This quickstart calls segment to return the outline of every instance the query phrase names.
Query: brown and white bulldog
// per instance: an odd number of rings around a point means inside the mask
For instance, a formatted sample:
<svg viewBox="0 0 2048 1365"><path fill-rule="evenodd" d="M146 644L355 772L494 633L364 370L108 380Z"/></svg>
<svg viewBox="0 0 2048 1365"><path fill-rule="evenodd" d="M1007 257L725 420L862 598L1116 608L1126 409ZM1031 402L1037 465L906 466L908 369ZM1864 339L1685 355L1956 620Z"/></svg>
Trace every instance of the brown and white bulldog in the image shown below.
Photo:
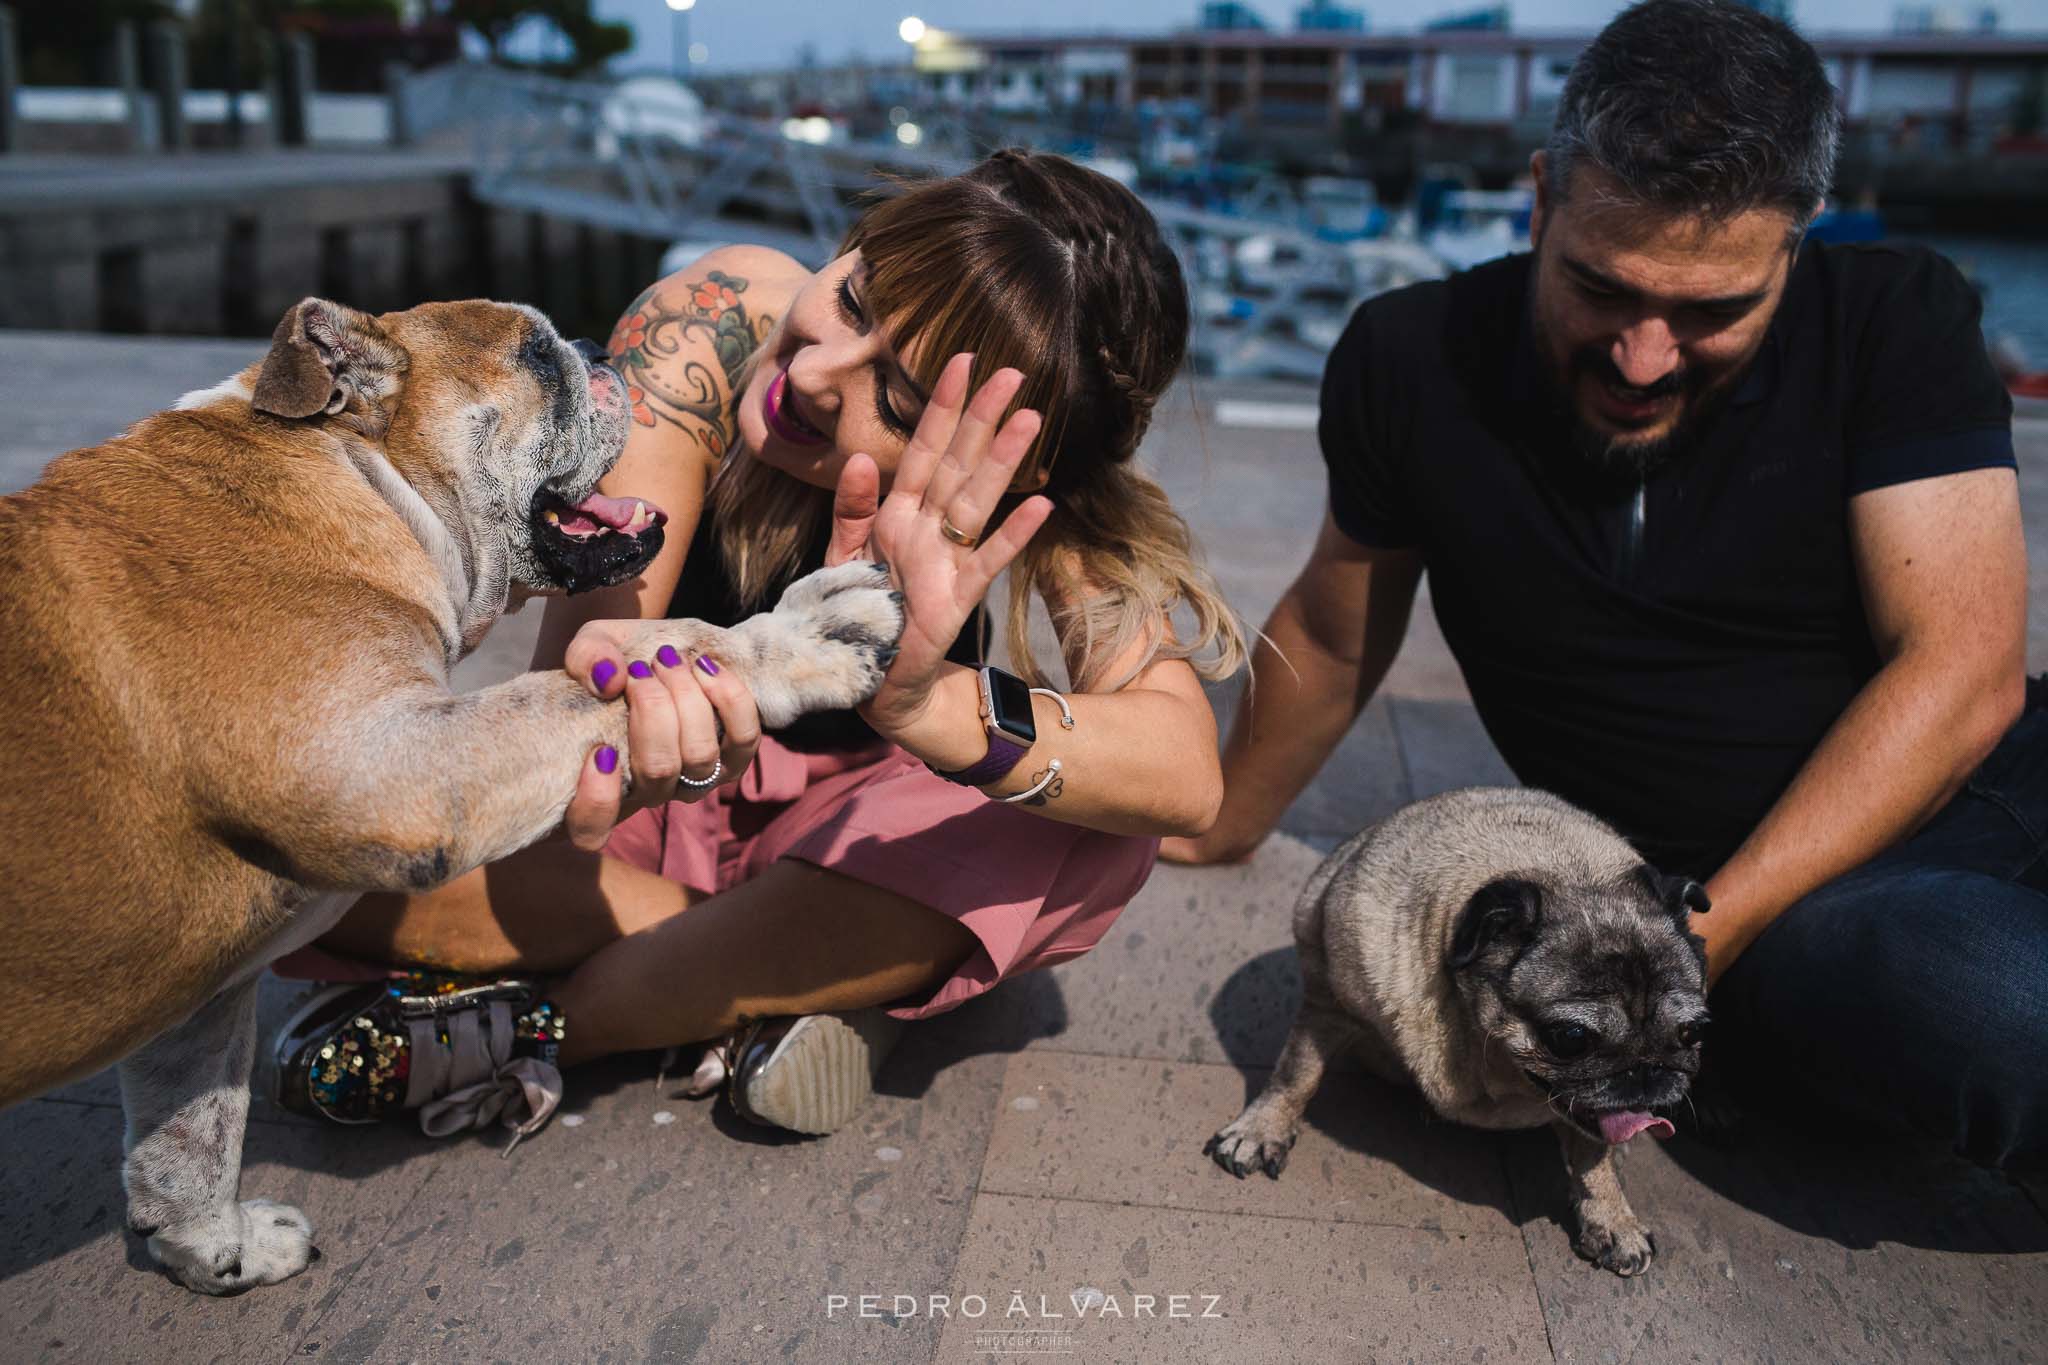
<svg viewBox="0 0 2048 1365"><path fill-rule="evenodd" d="M376 318L311 298L286 314L263 361L98 447L58 457L35 486L0 503L0 918L8 939L0 955L0 1107L121 1062L129 1225L186 1286L217 1294L288 1278L309 1263L312 1229L298 1209L237 1197L259 974L268 962L324 932L360 891L421 891L536 841L558 826L588 752L602 742L626 749L625 706L596 700L564 673L533 673L471 695L450 692L449 670L484 634L515 593L576 591L632 578L660 548L664 513L595 492L626 439L625 385L589 343L569 344L534 310L486 302L434 304ZM769 727L807 710L851 706L876 689L903 621L884 570L861 562L801 579L772 611L724 632L694 621L648 621L632 659L669 644L740 669Z"/></svg>

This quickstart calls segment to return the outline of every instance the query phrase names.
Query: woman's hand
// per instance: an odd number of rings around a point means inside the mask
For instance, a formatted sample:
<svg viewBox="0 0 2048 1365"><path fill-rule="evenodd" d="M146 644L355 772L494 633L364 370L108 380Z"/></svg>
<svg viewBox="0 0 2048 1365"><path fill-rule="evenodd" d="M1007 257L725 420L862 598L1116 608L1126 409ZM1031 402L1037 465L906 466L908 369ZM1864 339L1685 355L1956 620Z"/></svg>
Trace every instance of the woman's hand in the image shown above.
<svg viewBox="0 0 2048 1365"><path fill-rule="evenodd" d="M629 754L633 783L630 808L704 799L716 787L679 784L679 775L703 783L717 773L719 786L736 781L752 765L760 738L760 724L751 692L709 656L684 657L666 645L651 659L631 658L622 645L645 625L639 620L590 622L581 628L568 647L563 668L597 696L610 700L624 695L628 708ZM563 824L576 848L598 850L624 811L617 753L605 745L587 757Z"/></svg>
<svg viewBox="0 0 2048 1365"><path fill-rule="evenodd" d="M1039 414L1025 408L1001 420L1024 379L1016 369L1001 369L967 401L970 356L961 354L949 361L905 450L887 497L876 504L879 479L873 461L862 454L849 459L838 486L828 566L864 556L887 564L905 600L906 624L896 657L876 694L858 710L881 735L893 738L911 727L923 713L950 648L997 576L1013 561L1049 516L1053 503L1041 495L1027 499L986 535L987 523L1042 426ZM946 537L946 525L971 540L968 546Z"/></svg>

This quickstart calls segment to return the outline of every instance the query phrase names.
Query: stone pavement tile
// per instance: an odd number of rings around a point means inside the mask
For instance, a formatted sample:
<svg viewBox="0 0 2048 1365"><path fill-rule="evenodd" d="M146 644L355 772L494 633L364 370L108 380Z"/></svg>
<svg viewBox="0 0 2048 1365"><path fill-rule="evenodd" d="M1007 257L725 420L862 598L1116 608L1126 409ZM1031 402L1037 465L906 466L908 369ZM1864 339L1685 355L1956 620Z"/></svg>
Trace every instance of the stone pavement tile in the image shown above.
<svg viewBox="0 0 2048 1365"><path fill-rule="evenodd" d="M1288 1164L1277 1181L1260 1174L1235 1179L1203 1153L1204 1144L1265 1082L1267 1073L1221 1066L1117 1059L1035 1051L1011 1059L980 1185L981 1191L1218 1212L1501 1234L1515 1229L1500 1150L1484 1133L1428 1120L1419 1098L1372 1080L1354 1070L1333 1070L1312 1102Z"/></svg>
<svg viewBox="0 0 2048 1365"><path fill-rule="evenodd" d="M2048 410L2038 405L2031 411L2014 415L2015 450L2019 467L2019 485L2029 562L2036 567L2048 563ZM2031 673L2048 668L2048 575L2037 572L2029 575L2029 639L2028 666Z"/></svg>
<svg viewBox="0 0 2048 1365"><path fill-rule="evenodd" d="M955 1313L945 1322L936 1362L1007 1361L1022 1343L1066 1351L1092 1365L1126 1362L1275 1362L1401 1361L1549 1361L1545 1333L1522 1247L1513 1236L1126 1206L984 1193L976 1198L967 1241L947 1290L954 1305L980 1294L987 1312L972 1320ZM862 1323L877 1356L886 1327ZM1002 1332L1044 1332L1037 1342ZM1148 1313L1136 1296L1153 1295Z"/></svg>
<svg viewBox="0 0 2048 1365"><path fill-rule="evenodd" d="M91 1362L159 1360L285 1360L298 1333L361 1267L432 1175L440 1152L399 1129L315 1130L269 1123L250 1124L244 1154L242 1198L266 1197L298 1206L313 1222L322 1258L290 1281L227 1299L190 1293L156 1268L140 1240L125 1233L120 1175L122 1120L116 1109L34 1100L0 1116L0 1305L0 1359Z"/></svg>
<svg viewBox="0 0 2048 1365"><path fill-rule="evenodd" d="M1769 1360L1787 1362L1964 1360L2007 1361L2048 1358L2048 1222L2005 1180L1954 1160L1883 1148L1855 1149L1812 1138L1771 1136L1724 1151L1684 1137L1663 1145L1638 1141L1625 1150L1622 1176L1632 1204L1657 1238L1658 1258L1644 1275L1625 1281L1578 1260L1570 1249L1564 1176L1550 1135L1530 1133L1511 1138L1509 1165L1556 1357L1565 1362Z"/></svg>
<svg viewBox="0 0 2048 1365"><path fill-rule="evenodd" d="M1003 1063L996 1055L945 1060L943 1038L913 1032L891 1057L876 1102L856 1124L824 1139L805 1139L748 1125L723 1105L660 1095L642 1056L572 1073L568 1104L549 1127L501 1161L494 1142L451 1142L430 1186L401 1216L382 1250L322 1313L308 1317L297 1350L326 1361L538 1359L843 1362L860 1356L849 1316L828 1317L828 1294L925 1293L949 1282L993 1116ZM937 1333L921 1320L889 1333L885 1357L928 1358Z"/></svg>
<svg viewBox="0 0 2048 1365"><path fill-rule="evenodd" d="M1310 783L1282 816L1279 828L1325 853L1366 827L1390 815L1411 800L1410 774L1397 728L1397 710L1383 696L1371 702Z"/></svg>
<svg viewBox="0 0 2048 1365"><path fill-rule="evenodd" d="M451 689L459 693L475 690L500 682L528 671L546 604L543 600L530 600L499 619L472 653L458 663L451 673Z"/></svg>
<svg viewBox="0 0 2048 1365"><path fill-rule="evenodd" d="M1427 575L1421 585L1400 650L1380 690L1382 695L1433 700L1469 700L1469 690L1436 620Z"/></svg>
<svg viewBox="0 0 2048 1365"><path fill-rule="evenodd" d="M1404 697L1389 699L1389 709L1415 800L1453 789L1476 785L1519 785L1517 779L1499 755L1469 700L1414 699Z"/></svg>
<svg viewBox="0 0 2048 1365"><path fill-rule="evenodd" d="M959 1020L954 1030L973 1038L998 1028L1015 1046L1180 1061L1270 1066L1278 1052L1299 1001L1299 980L1292 943L1291 912L1296 894L1320 859L1313 849L1291 837L1276 834L1245 865L1189 869L1162 863L1096 949L1074 960L1012 980L992 991L988 1010Z"/></svg>
<svg viewBox="0 0 2048 1365"><path fill-rule="evenodd" d="M6 429L0 432L0 493L13 492L34 482L47 462L66 451L105 441L142 417L171 406L184 393L219 382L264 355L263 342L96 336L0 330L0 410L8 414Z"/></svg>

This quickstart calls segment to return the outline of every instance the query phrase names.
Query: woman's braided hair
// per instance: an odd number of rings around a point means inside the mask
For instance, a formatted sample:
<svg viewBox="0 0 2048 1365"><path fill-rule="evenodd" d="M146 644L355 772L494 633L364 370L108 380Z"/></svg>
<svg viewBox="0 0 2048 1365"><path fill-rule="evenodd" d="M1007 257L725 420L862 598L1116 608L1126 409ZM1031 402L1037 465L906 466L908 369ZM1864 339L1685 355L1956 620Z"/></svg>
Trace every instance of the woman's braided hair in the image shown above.
<svg viewBox="0 0 2048 1365"><path fill-rule="evenodd" d="M1188 295L1178 260L1143 203L1120 184L1055 155L999 152L982 165L1005 201L1056 243L1065 268L1060 312L1068 318L1070 363L1047 367L1067 376L1066 391L1020 396L1046 413L1054 516L1012 571L1008 638L1013 657L1028 661L1027 608L1033 590L1047 601L1070 675L1079 687L1115 687L1153 657L1195 657L1202 672L1220 678L1242 666L1244 651L1239 625L1196 555L1188 529L1161 489L1134 461L1160 400L1184 363L1189 325ZM1177 608L1192 615L1192 626L1176 633L1166 622ZM1138 663L1129 662L1133 647L1143 643Z"/></svg>
<svg viewBox="0 0 2048 1365"><path fill-rule="evenodd" d="M1125 186L1059 157L1006 150L995 153L967 176L985 182L1013 208L1027 215L1063 260L1067 284L1065 308L1072 329L1073 381L1060 442L1085 441L1117 463L1130 459L1147 433L1155 406L1184 361L1189 320L1187 295L1179 264L1150 213Z"/></svg>

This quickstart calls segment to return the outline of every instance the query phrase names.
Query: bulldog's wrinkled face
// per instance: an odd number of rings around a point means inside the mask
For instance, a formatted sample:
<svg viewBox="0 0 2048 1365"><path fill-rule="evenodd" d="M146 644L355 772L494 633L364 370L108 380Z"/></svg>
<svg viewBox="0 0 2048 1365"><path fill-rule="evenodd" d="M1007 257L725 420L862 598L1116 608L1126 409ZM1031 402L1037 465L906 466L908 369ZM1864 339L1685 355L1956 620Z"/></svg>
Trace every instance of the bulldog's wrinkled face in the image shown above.
<svg viewBox="0 0 2048 1365"><path fill-rule="evenodd" d="M623 381L593 344L565 342L545 316L525 306L484 303L430 304L379 320L414 358L407 396L386 443L394 462L412 479L400 446L416 450L430 461L452 462L465 507L488 520L506 546L510 579L534 592L578 592L623 582L637 575L661 548L666 515L641 501L605 497L596 488L622 451L630 419Z"/></svg>
<svg viewBox="0 0 2048 1365"><path fill-rule="evenodd" d="M1702 944L1686 927L1688 914L1708 908L1705 894L1694 881L1664 877L1645 865L1616 884L1577 886L1532 878L1495 880L1476 893L1459 919L1449 964L1491 1055L1507 1057L1557 1116L1594 1140L1616 1145L1646 1131L1668 1137L1674 1127L1664 1115L1682 1103L1698 1067L1707 1017Z"/></svg>
<svg viewBox="0 0 2048 1365"><path fill-rule="evenodd" d="M666 513L641 500L606 497L596 489L623 449L630 418L623 383L594 344L565 342L545 316L528 307L480 301L430 304L373 318L327 301L308 298L282 321L251 398L256 410L301 419L327 418L372 443L450 535L471 600L494 616L512 583L536 593L577 592L617 584L637 575L662 546Z"/></svg>

